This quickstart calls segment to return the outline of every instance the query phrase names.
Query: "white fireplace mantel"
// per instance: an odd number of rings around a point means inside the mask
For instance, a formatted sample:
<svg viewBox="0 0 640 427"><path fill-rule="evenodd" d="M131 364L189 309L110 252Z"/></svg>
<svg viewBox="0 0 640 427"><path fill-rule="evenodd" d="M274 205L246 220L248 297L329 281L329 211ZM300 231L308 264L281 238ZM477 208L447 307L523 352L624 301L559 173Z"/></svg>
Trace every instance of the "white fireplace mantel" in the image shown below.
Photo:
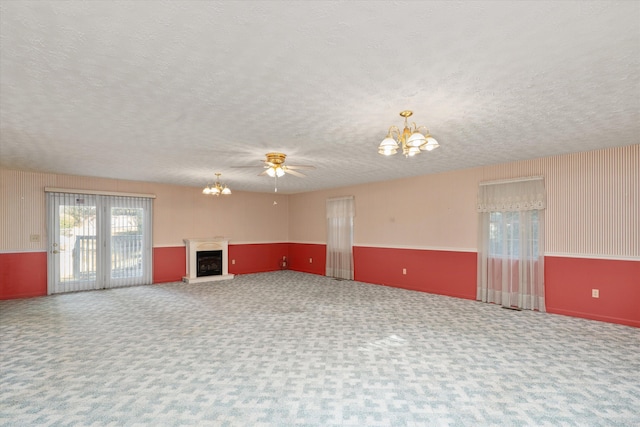
<svg viewBox="0 0 640 427"><path fill-rule="evenodd" d="M196 238L194 239L184 239L186 250L186 260L187 276L183 276L183 281L187 283L195 283L208 282L232 279L234 275L228 273L228 240L217 238ZM197 252L202 251L217 251L222 250L222 275L205 276L197 277Z"/></svg>

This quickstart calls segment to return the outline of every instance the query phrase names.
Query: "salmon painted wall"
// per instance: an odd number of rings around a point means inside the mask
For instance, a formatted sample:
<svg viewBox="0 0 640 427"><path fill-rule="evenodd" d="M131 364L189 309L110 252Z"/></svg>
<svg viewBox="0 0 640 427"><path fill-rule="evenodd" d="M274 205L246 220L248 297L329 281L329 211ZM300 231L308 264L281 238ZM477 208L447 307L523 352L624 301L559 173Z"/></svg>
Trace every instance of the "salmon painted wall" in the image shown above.
<svg viewBox="0 0 640 427"><path fill-rule="evenodd" d="M280 195L236 192L229 198L206 198L196 188L6 170L0 170L0 299L46 294L46 243L44 186L95 190L152 193L157 195L154 204L154 282L180 280L185 273L184 238L225 236L230 239L230 249L238 259L228 269L235 274L270 270L286 250L290 269L323 275L325 270L326 233L325 202L328 197L355 195L356 206L354 259L356 280L466 298L474 298L477 236L476 194L479 182L536 175L544 176L547 193L545 216L546 293L548 310L555 313L640 326L640 279L638 273L640 262L640 145L629 146L421 176L413 178L291 195ZM600 298L591 298L591 289L600 289ZM41 236L41 242L31 242L31 235ZM275 196L279 205L272 205Z"/></svg>
<svg viewBox="0 0 640 427"><path fill-rule="evenodd" d="M545 212L546 305L550 312L640 326L640 220L640 144L625 147L537 159L391 181L292 195L289 200L289 234L292 242L313 241L323 245L326 240L325 202L327 198L350 195L355 196L356 214L354 225L354 272L356 280L466 298L475 299L477 246L478 236L476 205L477 189L480 182L531 176L544 176L547 195L547 208ZM576 268L582 262L589 264L589 280L581 276ZM591 288L597 288L604 297L591 298Z"/></svg>
<svg viewBox="0 0 640 427"><path fill-rule="evenodd" d="M476 250L476 224L475 200L477 189L470 183L477 182L480 175L479 170L465 170L455 172L427 175L411 178L291 195L289 199L289 233L291 242L315 242L324 244L326 240L325 202L327 198L355 195L356 215L354 226L354 241L356 246L376 246L385 247L399 245L410 247L425 247Z"/></svg>
<svg viewBox="0 0 640 427"><path fill-rule="evenodd" d="M154 205L154 246L184 246L184 238L224 237L230 240L230 244L239 243L288 242L288 197L284 195L275 195L271 193L253 193L234 191L232 195L225 197L204 196L199 188L162 185L153 188L152 193L156 194ZM274 199L278 203L273 205Z"/></svg>
<svg viewBox="0 0 640 427"><path fill-rule="evenodd" d="M154 247L184 246L183 238L192 238L223 236L235 242L288 242L288 196L268 193L253 193L236 191L229 197L204 196L200 188L86 177L37 173L0 169L0 252L35 250L47 251L45 187L153 194L157 195L153 203ZM30 235L39 235L40 242L31 242Z"/></svg>
<svg viewBox="0 0 640 427"><path fill-rule="evenodd" d="M200 188L176 186L171 185L19 171L0 169L0 299L47 295L47 275L46 256L48 248L46 221L45 187L134 193L155 194L153 222L153 271L154 283L182 280L186 270L186 255L183 238L220 237L230 239L230 251L236 251L238 264L228 269L237 274L260 271L269 271L288 250L288 196L263 193L234 192L230 197L208 197L203 195Z"/></svg>

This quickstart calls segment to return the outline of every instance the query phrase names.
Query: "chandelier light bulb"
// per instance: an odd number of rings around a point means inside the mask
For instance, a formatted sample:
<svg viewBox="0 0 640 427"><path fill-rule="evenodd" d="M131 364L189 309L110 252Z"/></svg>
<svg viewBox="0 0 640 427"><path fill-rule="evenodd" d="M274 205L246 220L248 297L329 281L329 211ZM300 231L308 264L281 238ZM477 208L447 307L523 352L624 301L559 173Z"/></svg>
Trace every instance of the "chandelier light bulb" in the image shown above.
<svg viewBox="0 0 640 427"><path fill-rule="evenodd" d="M389 134L381 143L378 150L379 154L386 155L388 156L396 153L398 148L398 144L393 137Z"/></svg>
<svg viewBox="0 0 640 427"><path fill-rule="evenodd" d="M422 147L421 148L427 151L431 151L439 147L439 143L433 138L434 137L428 136L426 140L427 141L425 145Z"/></svg>
<svg viewBox="0 0 640 427"><path fill-rule="evenodd" d="M410 147L418 147L418 148L423 145L426 141L426 140L425 136L420 133L416 131L411 134L406 144Z"/></svg>
<svg viewBox="0 0 640 427"><path fill-rule="evenodd" d="M408 149L407 153L409 157L414 156L420 152L420 148L418 147L412 146Z"/></svg>

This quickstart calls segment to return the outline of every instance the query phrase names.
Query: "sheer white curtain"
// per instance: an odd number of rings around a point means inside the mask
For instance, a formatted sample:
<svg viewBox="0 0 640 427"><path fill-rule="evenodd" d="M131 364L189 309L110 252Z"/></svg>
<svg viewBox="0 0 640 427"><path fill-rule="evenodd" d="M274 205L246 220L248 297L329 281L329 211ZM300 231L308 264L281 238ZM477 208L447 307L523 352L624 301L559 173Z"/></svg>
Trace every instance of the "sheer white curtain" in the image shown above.
<svg viewBox="0 0 640 427"><path fill-rule="evenodd" d="M48 240L50 247L48 254L48 294L56 293L137 285L152 284L152 198L105 194L77 193L70 190L46 188Z"/></svg>
<svg viewBox="0 0 640 427"><path fill-rule="evenodd" d="M499 304L503 306L545 311L544 282L544 210L546 206L544 183L543 178L529 178L505 182L480 183L477 209L479 213L479 238L477 300Z"/></svg>
<svg viewBox="0 0 640 427"><path fill-rule="evenodd" d="M353 240L353 219L355 215L354 200L353 196L334 198L326 200L327 226L327 243L326 266L326 276L340 278L349 280L353 280L353 256L352 252Z"/></svg>
<svg viewBox="0 0 640 427"><path fill-rule="evenodd" d="M106 245L108 252L110 273L108 287L117 287L147 284L152 284L152 222L153 214L152 210L153 200L149 198L116 196L105 197L106 213L109 217L106 232L110 237Z"/></svg>

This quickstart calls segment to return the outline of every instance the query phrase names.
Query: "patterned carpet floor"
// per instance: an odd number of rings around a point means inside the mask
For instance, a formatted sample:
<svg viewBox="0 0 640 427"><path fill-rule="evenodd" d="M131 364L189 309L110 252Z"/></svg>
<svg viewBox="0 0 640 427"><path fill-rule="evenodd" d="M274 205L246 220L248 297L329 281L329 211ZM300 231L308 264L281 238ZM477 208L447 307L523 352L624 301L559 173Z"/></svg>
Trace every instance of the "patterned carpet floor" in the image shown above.
<svg viewBox="0 0 640 427"><path fill-rule="evenodd" d="M288 271L237 276L233 280L199 284L176 283L67 294L20 300L0 301L0 426L429 426L640 426L640 329L544 313L504 310L496 305Z"/></svg>

